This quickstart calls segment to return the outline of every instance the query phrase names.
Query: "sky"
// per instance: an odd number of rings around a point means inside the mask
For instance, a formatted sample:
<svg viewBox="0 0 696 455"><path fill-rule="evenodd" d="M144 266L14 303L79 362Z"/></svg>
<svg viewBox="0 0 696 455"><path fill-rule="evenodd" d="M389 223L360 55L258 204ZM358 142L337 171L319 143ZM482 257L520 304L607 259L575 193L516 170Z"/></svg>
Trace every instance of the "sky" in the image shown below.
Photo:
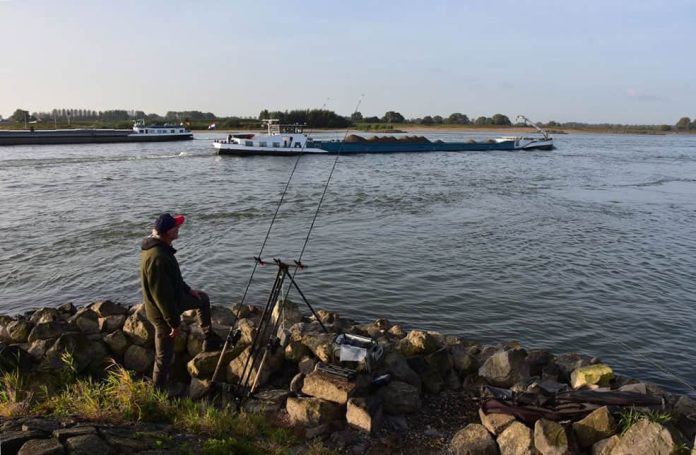
<svg viewBox="0 0 696 455"><path fill-rule="evenodd" d="M519 113L537 121L640 124L674 124L683 116L696 117L696 61L692 54L696 40L696 0L627 1L509 0L410 1L264 0L131 1L91 0L0 0L0 116L9 117L18 107L33 112L62 108L139 110L163 115L168 111L197 110L223 116L258 116L259 111L322 108L348 116L357 109L365 116L380 115L392 110L410 118L461 112L473 118L501 113L513 119Z"/></svg>

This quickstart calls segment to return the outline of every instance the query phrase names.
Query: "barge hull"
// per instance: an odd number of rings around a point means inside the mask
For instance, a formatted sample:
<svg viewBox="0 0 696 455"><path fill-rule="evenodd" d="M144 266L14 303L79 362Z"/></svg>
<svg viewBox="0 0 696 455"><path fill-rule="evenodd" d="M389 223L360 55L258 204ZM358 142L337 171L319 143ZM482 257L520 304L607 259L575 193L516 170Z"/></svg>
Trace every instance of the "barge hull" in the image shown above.
<svg viewBox="0 0 696 455"><path fill-rule="evenodd" d="M148 142L156 142L189 140L193 140L193 134L169 135L144 135L135 134L130 130L72 130L64 131L59 130L55 131L37 131L33 132L25 131L0 131L0 145L44 145L67 144L98 143Z"/></svg>

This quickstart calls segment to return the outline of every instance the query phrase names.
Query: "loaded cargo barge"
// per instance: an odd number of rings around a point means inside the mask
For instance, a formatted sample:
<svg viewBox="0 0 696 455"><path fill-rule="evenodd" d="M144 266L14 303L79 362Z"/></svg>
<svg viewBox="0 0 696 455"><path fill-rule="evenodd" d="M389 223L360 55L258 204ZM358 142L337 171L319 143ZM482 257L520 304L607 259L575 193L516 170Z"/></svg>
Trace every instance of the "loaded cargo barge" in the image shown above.
<svg viewBox="0 0 696 455"><path fill-rule="evenodd" d="M508 136L484 141L446 142L439 140L432 141L423 136L387 137L374 137L366 138L356 135L347 136L344 140L316 140L303 133L304 124L280 125L276 119L266 119L267 134L231 134L225 139L215 141L213 145L219 155L273 155L277 156L307 154L355 154L437 152L553 150L554 148L553 139L544 131L534 125L541 134L535 136Z"/></svg>
<svg viewBox="0 0 696 455"><path fill-rule="evenodd" d="M132 129L72 129L0 131L0 145L33 145L56 144L105 143L136 142L154 142L188 140L193 139L193 134L182 126L162 125L145 126L141 123L136 123Z"/></svg>

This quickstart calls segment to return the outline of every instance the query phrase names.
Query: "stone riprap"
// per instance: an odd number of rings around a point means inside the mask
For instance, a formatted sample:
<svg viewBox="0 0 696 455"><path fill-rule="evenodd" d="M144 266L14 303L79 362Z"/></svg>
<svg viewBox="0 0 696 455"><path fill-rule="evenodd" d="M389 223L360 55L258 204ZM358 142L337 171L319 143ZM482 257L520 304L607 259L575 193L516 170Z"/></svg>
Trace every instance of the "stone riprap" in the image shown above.
<svg viewBox="0 0 696 455"><path fill-rule="evenodd" d="M649 446L664 454L692 447L696 430L696 401L688 397L669 394L650 384L621 377L598 359L574 353L556 355L544 350L526 350L517 342L488 345L431 331L407 330L384 319L362 324L321 309L317 314L330 333L325 333L315 319L301 316L297 306L286 301L284 311L273 316L287 315L278 334L279 343L267 352L263 366L251 366L245 374L257 382L257 392L246 403L247 410L276 413L297 427L308 438L320 437L341 450L368 450L372 445L383 443L383 434L397 434L403 445L389 446L397 452L405 447L414 447L416 435L438 439L438 448L460 453L604 453L617 455ZM0 315L0 374L8 371L56 373L65 367L66 352L70 353L76 373L100 379L115 362L145 379L151 374L154 357L154 328L146 318L142 305L126 307L107 300L77 308L70 303L57 308L45 308L14 316ZM442 430L435 430L439 422L425 423L424 428L409 428L409 423L432 411L428 406L446 393L481 399L481 385L502 387L518 393L559 392L600 387L662 398L662 413L671 415L671 422L638 421L635 429L620 434L616 410L596 405L581 416L556 422L551 419L524 419L500 412L487 414L480 408L465 424L455 428L446 423L458 421L451 415L437 416ZM87 451L109 453L136 453L153 449L150 442L135 441L122 430L37 418L5 419L0 432L3 453L81 453ZM195 400L206 396L220 353L201 353L203 334L192 311L182 316L181 329L175 343L172 390L184 391ZM262 309L248 305L231 307L212 306L213 329L223 337L234 327L241 332L240 341L223 356L218 381L233 384L244 374L251 343L258 331ZM358 371L355 378L343 379L328 375L317 366L320 362L339 365L334 337L341 333L373 338L384 353L376 363L342 363ZM475 410L481 401L468 400ZM264 347L270 334L264 334Z"/></svg>

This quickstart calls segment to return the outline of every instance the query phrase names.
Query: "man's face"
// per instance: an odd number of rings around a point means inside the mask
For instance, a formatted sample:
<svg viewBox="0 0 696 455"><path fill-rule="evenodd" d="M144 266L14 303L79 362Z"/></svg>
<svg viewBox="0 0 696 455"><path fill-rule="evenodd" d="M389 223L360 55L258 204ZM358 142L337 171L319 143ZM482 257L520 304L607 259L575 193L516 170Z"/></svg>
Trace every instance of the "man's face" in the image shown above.
<svg viewBox="0 0 696 455"><path fill-rule="evenodd" d="M167 231L164 236L167 241L170 242L174 241L174 240L178 239L179 235L179 226L175 226Z"/></svg>

